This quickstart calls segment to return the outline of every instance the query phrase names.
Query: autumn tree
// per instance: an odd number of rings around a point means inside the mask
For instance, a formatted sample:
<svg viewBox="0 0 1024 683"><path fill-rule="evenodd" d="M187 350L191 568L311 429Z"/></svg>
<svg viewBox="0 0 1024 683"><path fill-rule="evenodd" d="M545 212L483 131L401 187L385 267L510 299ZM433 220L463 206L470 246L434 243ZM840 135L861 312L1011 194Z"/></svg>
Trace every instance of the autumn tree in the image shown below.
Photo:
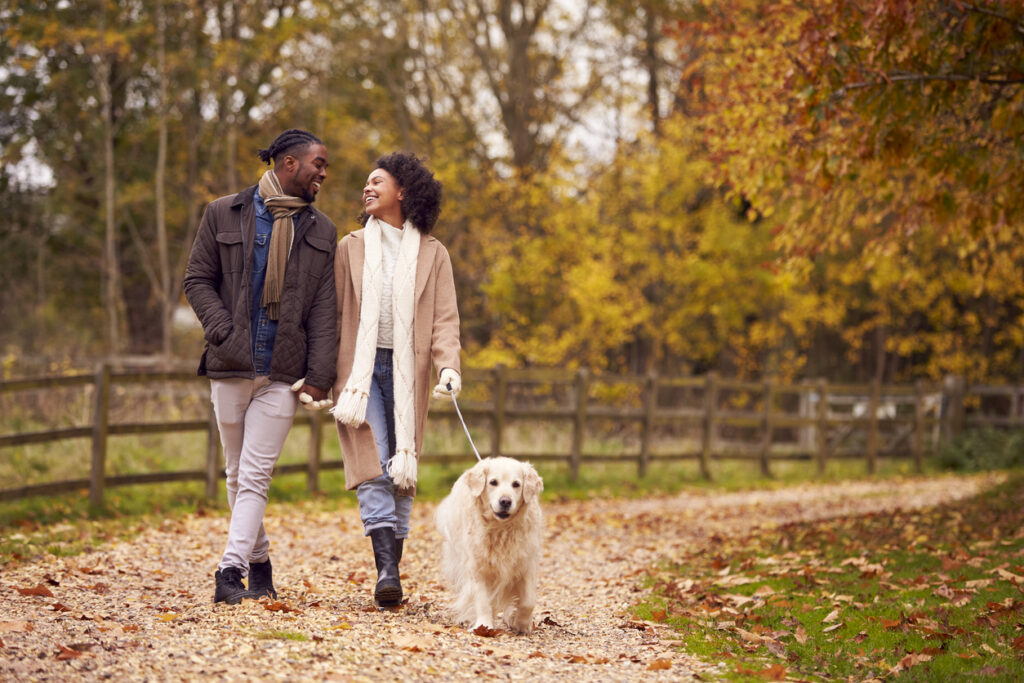
<svg viewBox="0 0 1024 683"><path fill-rule="evenodd" d="M1024 116L1024 5L986 0L970 2L852 1L800 3L787 0L738 0L698 3L690 21L679 24L678 40L684 51L701 53L700 67L687 74L704 107L703 129L719 180L751 204L750 214L776 222L776 242L785 257L780 266L827 290L847 289L832 333L842 336L853 353L870 346L876 376L964 373L977 377L1019 375L1024 324L1021 307L1024 200L1014 188L1024 169Z"/></svg>

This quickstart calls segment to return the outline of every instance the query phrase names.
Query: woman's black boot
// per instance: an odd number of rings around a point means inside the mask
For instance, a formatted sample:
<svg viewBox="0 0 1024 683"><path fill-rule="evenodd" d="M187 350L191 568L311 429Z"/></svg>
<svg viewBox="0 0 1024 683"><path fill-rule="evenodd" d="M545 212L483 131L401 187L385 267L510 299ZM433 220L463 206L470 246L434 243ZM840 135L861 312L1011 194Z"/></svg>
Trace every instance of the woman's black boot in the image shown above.
<svg viewBox="0 0 1024 683"><path fill-rule="evenodd" d="M374 593L375 605L379 607L394 607L401 604L403 594L399 578L397 547L394 529L390 527L384 527L371 530L369 534L371 538L378 577Z"/></svg>

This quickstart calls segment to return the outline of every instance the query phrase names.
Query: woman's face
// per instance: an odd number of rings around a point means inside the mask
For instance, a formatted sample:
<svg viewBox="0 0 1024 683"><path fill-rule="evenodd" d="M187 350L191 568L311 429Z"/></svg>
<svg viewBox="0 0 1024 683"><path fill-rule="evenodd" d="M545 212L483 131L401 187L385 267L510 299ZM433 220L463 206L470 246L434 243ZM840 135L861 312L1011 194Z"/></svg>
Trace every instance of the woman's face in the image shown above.
<svg viewBox="0 0 1024 683"><path fill-rule="evenodd" d="M393 176L384 169L377 168L370 174L364 187L363 194L364 209L367 214L388 222L400 228L402 221L401 206L402 190ZM397 223L387 218L398 218Z"/></svg>

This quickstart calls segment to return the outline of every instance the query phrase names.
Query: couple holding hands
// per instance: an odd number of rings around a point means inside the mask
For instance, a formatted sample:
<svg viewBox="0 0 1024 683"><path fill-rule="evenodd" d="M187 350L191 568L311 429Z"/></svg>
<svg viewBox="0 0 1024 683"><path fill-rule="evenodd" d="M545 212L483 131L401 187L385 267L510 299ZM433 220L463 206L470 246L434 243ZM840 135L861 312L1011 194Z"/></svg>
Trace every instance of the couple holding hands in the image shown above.
<svg viewBox="0 0 1024 683"><path fill-rule="evenodd" d="M366 536L370 536L378 575L373 597L378 607L398 606L403 598L398 571L416 486L417 456L422 447L433 368L438 372L434 396L457 395L461 387L459 318L452 267L446 248L430 234L440 212L441 184L414 154L394 153L379 158L363 189L362 227L338 241L335 224L312 206L327 175L328 155L325 145L310 132L292 129L282 133L258 156L272 166L254 186L211 202L203 215L187 264L184 292L202 325L206 345L197 371L211 379L211 396L224 453L227 495L231 513L228 539L215 576L214 601L235 604L245 598L276 597L267 535L262 522L272 475L299 404L314 411L329 407L337 422L347 489L355 489Z"/></svg>

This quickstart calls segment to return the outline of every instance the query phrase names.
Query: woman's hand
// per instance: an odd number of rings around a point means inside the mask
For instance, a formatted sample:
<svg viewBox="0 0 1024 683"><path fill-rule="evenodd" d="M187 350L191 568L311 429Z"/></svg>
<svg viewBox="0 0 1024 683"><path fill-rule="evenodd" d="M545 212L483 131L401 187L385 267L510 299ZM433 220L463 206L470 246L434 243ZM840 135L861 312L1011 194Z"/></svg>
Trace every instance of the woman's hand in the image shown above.
<svg viewBox="0 0 1024 683"><path fill-rule="evenodd" d="M457 397L461 390L461 379L459 374L451 368L445 368L441 370L439 382L434 388L432 394L434 398L441 398L449 396Z"/></svg>
<svg viewBox="0 0 1024 683"><path fill-rule="evenodd" d="M307 410L314 411L324 408L328 408L332 406L332 402L328 397L328 392L305 383L305 377L295 382L291 387L292 391L298 392L298 399Z"/></svg>

